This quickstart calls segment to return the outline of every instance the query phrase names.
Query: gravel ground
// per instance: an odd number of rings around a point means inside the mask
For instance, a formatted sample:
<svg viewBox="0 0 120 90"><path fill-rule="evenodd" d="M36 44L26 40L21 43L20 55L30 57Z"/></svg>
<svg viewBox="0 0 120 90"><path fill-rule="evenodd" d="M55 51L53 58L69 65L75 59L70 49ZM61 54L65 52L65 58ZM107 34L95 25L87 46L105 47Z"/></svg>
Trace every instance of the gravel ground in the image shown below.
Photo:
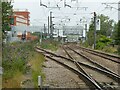
<svg viewBox="0 0 120 90"><path fill-rule="evenodd" d="M60 65L54 61L53 61L49 59L48 58L44 64L45 66L43 69L44 74L45 72L46 78L44 81L44 85L49 85L50 88L79 88L83 89L84 88L88 88L84 82L75 74L71 71ZM56 52L62 55L63 53L64 52L60 51L62 49L60 49Z"/></svg>

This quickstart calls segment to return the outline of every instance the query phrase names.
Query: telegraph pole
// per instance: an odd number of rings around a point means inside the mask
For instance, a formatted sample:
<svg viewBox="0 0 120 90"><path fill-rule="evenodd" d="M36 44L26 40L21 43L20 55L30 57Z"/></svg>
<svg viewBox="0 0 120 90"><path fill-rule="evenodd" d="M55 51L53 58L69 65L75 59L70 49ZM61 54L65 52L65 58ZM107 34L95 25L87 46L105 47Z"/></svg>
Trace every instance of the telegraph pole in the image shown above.
<svg viewBox="0 0 120 90"><path fill-rule="evenodd" d="M53 31L52 18L52 12L50 12L50 38L54 37L53 36Z"/></svg>
<svg viewBox="0 0 120 90"><path fill-rule="evenodd" d="M94 12L94 49L96 49L96 12Z"/></svg>
<svg viewBox="0 0 120 90"><path fill-rule="evenodd" d="M49 34L49 15L48 17L48 36Z"/></svg>
<svg viewBox="0 0 120 90"><path fill-rule="evenodd" d="M44 35L46 32L46 27L44 23Z"/></svg>
<svg viewBox="0 0 120 90"><path fill-rule="evenodd" d="M59 37L60 37L59 34L59 28L58 31L58 42L60 40Z"/></svg>
<svg viewBox="0 0 120 90"><path fill-rule="evenodd" d="M44 40L46 37L46 27L44 23Z"/></svg>
<svg viewBox="0 0 120 90"><path fill-rule="evenodd" d="M87 40L87 24L85 24L85 40Z"/></svg>

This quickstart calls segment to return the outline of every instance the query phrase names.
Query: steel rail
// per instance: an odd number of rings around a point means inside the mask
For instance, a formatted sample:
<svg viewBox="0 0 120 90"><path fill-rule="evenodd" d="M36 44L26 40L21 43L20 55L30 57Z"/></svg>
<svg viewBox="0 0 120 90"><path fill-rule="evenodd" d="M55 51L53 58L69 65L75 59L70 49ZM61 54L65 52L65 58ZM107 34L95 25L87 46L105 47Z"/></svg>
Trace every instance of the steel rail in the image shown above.
<svg viewBox="0 0 120 90"><path fill-rule="evenodd" d="M74 61L75 61L77 66L78 66L79 70L80 70L84 73L91 79L95 81L98 85L102 87L100 88L103 88L103 86L101 86L102 85L98 83L100 82L98 82L87 73L80 65L82 65L93 70L98 71L102 73L111 78L117 82L119 82L120 78L119 76L117 76L114 74L110 72L100 68L93 66L83 63L81 63L81 62L76 60L76 62L75 59L72 57L73 56L69 54L67 50L63 47L64 52L65 51L69 58L70 58ZM106 88L107 89L111 89L112 90L113 87L109 86L111 87ZM105 86L104 88L105 90Z"/></svg>
<svg viewBox="0 0 120 90"><path fill-rule="evenodd" d="M79 61L77 61L79 64L89 68L93 69L97 71L99 71L103 73L113 79L114 79L117 83L119 79L120 81L120 76L118 74L117 76L115 72L115 74L108 71L109 70L102 69L105 67L101 68L97 67L86 64ZM63 48L64 50L71 59L73 59L73 61L75 61L73 57L67 52L65 48Z"/></svg>
<svg viewBox="0 0 120 90"><path fill-rule="evenodd" d="M91 79L92 79L89 75L79 64L67 51L64 47L62 47L64 51L65 51L68 56L73 62L74 63L76 64L77 68L85 74Z"/></svg>
<svg viewBox="0 0 120 90"><path fill-rule="evenodd" d="M103 69L95 67L96 66L92 66L85 63L79 62L78 61L79 64L84 66L88 68L95 69L93 70L99 71L104 74L105 74L111 78L118 82L119 79L120 81L120 77L115 75L115 74L109 72Z"/></svg>
<svg viewBox="0 0 120 90"><path fill-rule="evenodd" d="M97 68L95 70L99 70L100 71L101 70L101 72L106 73L106 74L111 74L111 75L107 75L111 77L115 77L113 78L116 82L118 78L118 80L120 79L120 76L117 74L115 72L111 71L111 70L93 61L91 61L91 59L90 60L90 62L98 66L99 68ZM35 48L38 49L38 51L43 53L43 51L51 55L68 60L74 63L76 61L69 58L67 58L68 57L62 56L62 55L57 55L57 54L51 52L44 49L38 47ZM80 53L76 52L77 54L80 54ZM95 68L95 67L91 67L91 68ZM40 51L39 50L40 50ZM88 58L87 58L88 59ZM80 63L80 62L79 62ZM103 69L104 69L104 70Z"/></svg>
<svg viewBox="0 0 120 90"><path fill-rule="evenodd" d="M45 56L57 62L71 70L76 73L79 77L81 79L89 86L91 90L95 89L102 90L104 90L97 84L99 83L97 83L93 80L91 79L85 74L75 69L70 66L59 61L49 56ZM83 80L84 77L85 80ZM91 85L92 85L92 86L91 87Z"/></svg>
<svg viewBox="0 0 120 90"><path fill-rule="evenodd" d="M79 48L83 49L84 50L89 53L99 56L108 60L110 60L116 63L120 64L120 57L115 55L113 55L106 53L101 52L90 49L82 47L79 46ZM113 60L113 58L114 58L114 59Z"/></svg>
<svg viewBox="0 0 120 90"><path fill-rule="evenodd" d="M120 75L117 74L108 68L100 64L95 61L94 61L88 57L80 53L69 47L68 48L73 51L77 54L83 57L84 58L85 58L95 65L102 69L103 69L113 74L118 77L120 77Z"/></svg>
<svg viewBox="0 0 120 90"><path fill-rule="evenodd" d="M99 90L103 90L95 81L91 80L88 76L83 73L79 71L64 63L51 57L51 56L43 54L46 56L46 57L57 62L58 63L66 67L70 70L72 71L79 76L80 80L82 78L83 81L88 85L91 90L95 89ZM36 49L38 53L39 51L40 53L40 51ZM56 56L56 55L55 54L55 56ZM83 80L83 78L84 78L84 79Z"/></svg>
<svg viewBox="0 0 120 90"><path fill-rule="evenodd" d="M99 87L104 88L98 83L100 82L98 82L89 75L80 65L78 61L73 58L72 55L69 54L67 50L63 47L62 47L64 51L65 51L68 56L69 57L74 61L78 69L84 73L86 75L97 84L98 84Z"/></svg>

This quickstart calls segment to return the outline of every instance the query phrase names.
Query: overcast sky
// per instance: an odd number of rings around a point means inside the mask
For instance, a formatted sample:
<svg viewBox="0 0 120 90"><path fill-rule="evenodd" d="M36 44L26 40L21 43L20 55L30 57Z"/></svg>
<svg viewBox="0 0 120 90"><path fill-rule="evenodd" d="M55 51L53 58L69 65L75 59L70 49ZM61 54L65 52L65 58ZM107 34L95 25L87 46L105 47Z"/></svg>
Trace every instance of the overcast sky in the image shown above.
<svg viewBox="0 0 120 90"><path fill-rule="evenodd" d="M93 12L96 12L97 14L98 15L103 14L110 17L110 18L115 20L116 22L118 19L118 11L115 9L109 9L111 8L105 9L106 5L102 4L103 3L111 3L115 2L116 3L120 0L78 0L78 3L74 2L76 1L74 0L71 2L71 0L66 0L66 4L67 4L73 7L75 7L73 8L65 7L64 6L64 0L41 0L42 2L42 4L44 4L50 7L56 7L58 3L60 8L61 7L60 11L57 7L56 9L54 8L48 8L41 6L40 5L40 0L14 0L14 2L12 3L14 7L14 9L28 9L28 10L30 13L30 19L31 25L43 25L44 23L47 24L47 17L49 16L49 12L51 11L53 12L53 16L55 17L53 20L54 23L59 24L61 20L65 20L62 18L66 18L66 22L63 22L67 25L74 25L79 24L80 19L86 19L88 22L88 24L90 20L93 16ZM80 8L78 9L75 8L76 7L77 7L77 6L80 7L89 7L85 10ZM113 7L118 8L118 5L116 4L108 4ZM70 21L68 19L69 17Z"/></svg>

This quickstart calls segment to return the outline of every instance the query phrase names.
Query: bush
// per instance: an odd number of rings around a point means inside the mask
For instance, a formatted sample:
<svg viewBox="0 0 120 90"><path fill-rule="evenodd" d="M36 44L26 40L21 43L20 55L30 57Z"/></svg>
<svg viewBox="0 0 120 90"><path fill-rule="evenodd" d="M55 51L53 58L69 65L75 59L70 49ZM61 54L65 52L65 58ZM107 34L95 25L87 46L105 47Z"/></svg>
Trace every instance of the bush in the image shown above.
<svg viewBox="0 0 120 90"><path fill-rule="evenodd" d="M98 41L106 44L110 44L112 41L112 39L108 38L105 36L101 35L100 39Z"/></svg>
<svg viewBox="0 0 120 90"><path fill-rule="evenodd" d="M105 46L109 45L112 41L112 39L108 38L105 36L101 35L99 39L97 41L96 45L96 49L100 49L100 50L104 48Z"/></svg>
<svg viewBox="0 0 120 90"><path fill-rule="evenodd" d="M26 69L24 60L18 59L20 60L8 61L4 61L3 64L4 70L3 77L7 79L8 78L10 78L14 76L17 71L19 71L23 73L25 73L25 71Z"/></svg>
<svg viewBox="0 0 120 90"><path fill-rule="evenodd" d="M53 51L57 50L59 43L60 42L50 40L46 40L42 42L41 47L45 49L49 49Z"/></svg>
<svg viewBox="0 0 120 90"><path fill-rule="evenodd" d="M108 46L104 48L103 51L110 53L112 53L116 54L117 53L117 49L111 46Z"/></svg>
<svg viewBox="0 0 120 90"><path fill-rule="evenodd" d="M82 44L84 47L89 47L88 42L87 41Z"/></svg>
<svg viewBox="0 0 120 90"><path fill-rule="evenodd" d="M98 49L102 50L106 45L105 43L99 42L98 42L96 46L96 49Z"/></svg>
<svg viewBox="0 0 120 90"><path fill-rule="evenodd" d="M28 62L28 58L32 55L32 52L34 48L33 49L34 42L28 42L24 43L26 42L22 43L20 42L17 42L13 43L5 44L3 47L3 56L2 65L4 70L3 77L4 78L10 78L14 76L17 71L23 73L23 74L25 73L27 69L26 68L26 63Z"/></svg>

